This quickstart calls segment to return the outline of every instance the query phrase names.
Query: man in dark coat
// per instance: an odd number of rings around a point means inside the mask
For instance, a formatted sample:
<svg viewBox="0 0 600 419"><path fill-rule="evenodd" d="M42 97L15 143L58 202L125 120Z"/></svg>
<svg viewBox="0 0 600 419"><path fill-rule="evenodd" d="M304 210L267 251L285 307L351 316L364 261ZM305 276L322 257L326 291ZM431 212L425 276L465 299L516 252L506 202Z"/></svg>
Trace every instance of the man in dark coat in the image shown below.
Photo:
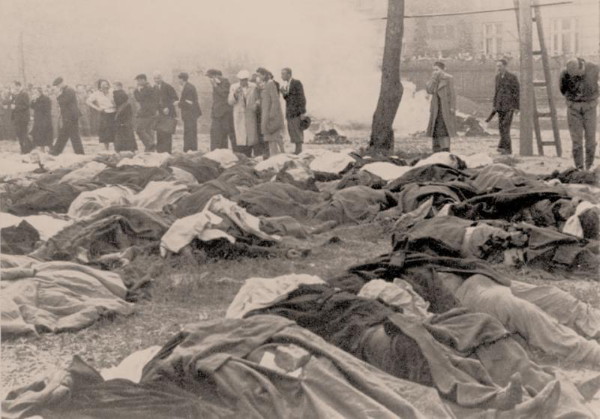
<svg viewBox="0 0 600 419"><path fill-rule="evenodd" d="M174 132L174 129L169 131L161 129L161 118L170 120L171 124L176 125L172 122L176 121L176 117L175 104L178 100L178 96L173 86L163 81L162 75L158 72L154 72L155 87L158 97L158 104L159 122L157 126L157 152L163 152L172 153L172 136Z"/></svg>
<svg viewBox="0 0 600 419"><path fill-rule="evenodd" d="M577 168L582 169L590 169L593 164L596 147L596 139L597 109L599 93L599 67L581 58L575 58L568 61L565 69L560 76L560 91L566 99L568 108L567 119L572 142L572 149L574 161ZM585 161L583 142L585 133Z"/></svg>
<svg viewBox="0 0 600 419"><path fill-rule="evenodd" d="M213 87L213 100L211 116L210 146L211 150L222 148L228 148L228 137L231 144L233 152L237 150L234 128L233 115L233 108L228 102L230 86L229 80L223 77L221 71L212 69L207 71L206 75L210 80Z"/></svg>
<svg viewBox="0 0 600 419"><path fill-rule="evenodd" d="M78 106L77 96L75 90L66 85L62 77L59 77L52 83L59 92L57 99L61 113L62 125L59 131L58 137L52 149L51 154L56 155L61 154L68 140L70 139L73 149L76 154L85 154L79 132L79 122L80 112Z"/></svg>
<svg viewBox="0 0 600 419"><path fill-rule="evenodd" d="M178 75L178 78L182 86L181 96L178 105L181 112L181 118L183 122L184 136L183 152L198 150L197 135L197 120L202 114L200 109L196 87L188 81L189 77L187 73L183 72Z"/></svg>
<svg viewBox="0 0 600 419"><path fill-rule="evenodd" d="M10 105L12 112L11 118L14 125L16 135L19 142L21 154L28 154L33 148L32 144L29 138L28 132L28 128L30 117L30 101L27 93L20 82L14 81L12 88L12 99Z"/></svg>
<svg viewBox="0 0 600 419"><path fill-rule="evenodd" d="M507 70L507 60L501 59L496 62L497 68L497 73L495 81L495 90L493 102L493 109L498 115L499 123L500 141L498 147L498 151L502 154L512 154L512 148L510 132L514 111L519 111L519 100L520 88L518 78Z"/></svg>
<svg viewBox="0 0 600 419"><path fill-rule="evenodd" d="M302 151L302 147L304 135L301 126L301 119L306 115L306 100L302 83L292 77L292 70L289 68L285 68L281 71L281 75L284 82L281 88L282 95L286 102L286 116L289 134L291 142L295 144L295 154L300 154Z"/></svg>
<svg viewBox="0 0 600 419"><path fill-rule="evenodd" d="M139 103L139 108L136 115L136 132L140 140L143 144L146 152L151 152L156 151L156 145L155 136L153 128L159 105L157 91L148 83L146 74L138 74L135 79L138 86L133 93L135 100Z"/></svg>

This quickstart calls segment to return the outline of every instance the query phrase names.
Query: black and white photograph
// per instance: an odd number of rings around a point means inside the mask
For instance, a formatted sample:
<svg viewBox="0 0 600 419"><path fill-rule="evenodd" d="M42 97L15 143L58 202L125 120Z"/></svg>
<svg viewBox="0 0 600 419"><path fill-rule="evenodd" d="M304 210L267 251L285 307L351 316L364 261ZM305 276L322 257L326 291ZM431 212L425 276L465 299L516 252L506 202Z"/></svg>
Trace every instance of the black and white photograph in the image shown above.
<svg viewBox="0 0 600 419"><path fill-rule="evenodd" d="M600 84L600 0L0 0L0 418L5 419L204 419L600 419Z"/></svg>

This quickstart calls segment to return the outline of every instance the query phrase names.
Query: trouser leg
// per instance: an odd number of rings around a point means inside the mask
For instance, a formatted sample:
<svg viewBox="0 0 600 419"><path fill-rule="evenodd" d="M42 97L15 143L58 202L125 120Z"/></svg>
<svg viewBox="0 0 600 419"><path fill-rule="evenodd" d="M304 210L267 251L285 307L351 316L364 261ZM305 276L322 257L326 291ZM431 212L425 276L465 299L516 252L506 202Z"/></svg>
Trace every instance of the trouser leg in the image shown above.
<svg viewBox="0 0 600 419"><path fill-rule="evenodd" d="M499 123L500 141L498 147L503 150L510 152L512 152L512 147L510 134L510 130L512 122L513 116L513 111L512 110L508 111L498 111Z"/></svg>
<svg viewBox="0 0 600 419"><path fill-rule="evenodd" d="M198 151L197 134L197 120L194 118L187 118L183 119L184 131L184 145L183 150L184 152L189 151Z"/></svg>
<svg viewBox="0 0 600 419"><path fill-rule="evenodd" d="M210 136L211 150L226 148L228 148L227 143L227 135L228 133L224 124L223 118L214 118L212 119Z"/></svg>
<svg viewBox="0 0 600 419"><path fill-rule="evenodd" d="M25 154L29 153L32 149L32 144L29 138L28 132L28 121L15 121L15 132L19 142L21 154Z"/></svg>
<svg viewBox="0 0 600 419"><path fill-rule="evenodd" d="M69 124L64 122L63 122L59 130L57 138L55 144L52 146L51 153L55 155L58 155L62 153L69 138Z"/></svg>
<svg viewBox="0 0 600 419"><path fill-rule="evenodd" d="M74 121L76 122L71 123L69 129L69 135L73 149L75 154L79 154L84 155L84 150L81 138L79 132L79 126L78 121Z"/></svg>
<svg viewBox="0 0 600 419"><path fill-rule="evenodd" d="M569 129L572 142L572 150L575 166L580 169L584 169L583 142L583 135L584 127L583 116L581 112L581 103L568 102L567 119Z"/></svg>
<svg viewBox="0 0 600 419"><path fill-rule="evenodd" d="M269 148L269 155L272 156L279 154L279 145L277 141L275 140L268 142Z"/></svg>
<svg viewBox="0 0 600 419"><path fill-rule="evenodd" d="M140 140L144 146L145 152L151 152L156 150L155 142L154 133L152 129L152 118L138 118L136 122L136 132Z"/></svg>
<svg viewBox="0 0 600 419"><path fill-rule="evenodd" d="M157 131L157 144L156 148L157 152L162 153L171 153L172 151L172 135L164 132Z"/></svg>
<svg viewBox="0 0 600 419"><path fill-rule="evenodd" d="M231 144L231 147L233 151L238 151L237 148L237 144L234 125L233 116L234 115L231 115L226 117L225 124L227 135ZM225 144L227 144L226 141Z"/></svg>
<svg viewBox="0 0 600 419"><path fill-rule="evenodd" d="M582 115L585 134L585 168L590 169L593 164L595 155L596 147L597 110L597 101L587 103Z"/></svg>

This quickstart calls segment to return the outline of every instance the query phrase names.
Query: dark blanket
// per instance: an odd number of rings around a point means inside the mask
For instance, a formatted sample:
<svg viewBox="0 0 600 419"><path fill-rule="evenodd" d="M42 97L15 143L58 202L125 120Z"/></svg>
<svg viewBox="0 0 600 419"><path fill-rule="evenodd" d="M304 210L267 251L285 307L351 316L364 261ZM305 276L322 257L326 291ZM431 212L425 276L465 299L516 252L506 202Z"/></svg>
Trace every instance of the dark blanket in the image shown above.
<svg viewBox="0 0 600 419"><path fill-rule="evenodd" d="M177 201L174 211L174 215L178 218L182 218L202 211L210 199L216 195L221 195L228 199L230 199L238 195L240 191L232 184L218 179L216 180L212 180L190 188L190 194Z"/></svg>
<svg viewBox="0 0 600 419"><path fill-rule="evenodd" d="M552 202L562 198L567 198L567 196L553 188L544 187L540 188L534 188L527 186L477 196L455 205L452 210L453 215L458 217L472 220L493 219L501 219L510 220L519 214L522 210L531 206L542 200L548 200Z"/></svg>
<svg viewBox="0 0 600 419"><path fill-rule="evenodd" d="M412 183L403 187L398 195L398 201L403 213L407 213L416 209L424 202L433 197L432 206L437 209L441 209L445 204L452 203L458 203L462 201L473 197L476 193L474 189L469 185L463 182L452 182L454 181L443 184L439 183L427 183L423 184L417 183Z"/></svg>
<svg viewBox="0 0 600 419"><path fill-rule="evenodd" d="M375 189L381 189L388 183L380 177L367 171L355 169L346 173L339 182L335 188L339 190L354 186L366 186Z"/></svg>
<svg viewBox="0 0 600 419"><path fill-rule="evenodd" d="M218 162L205 158L197 154L180 154L172 157L166 163L168 167L176 167L191 173L200 184L217 178L221 174L222 170Z"/></svg>
<svg viewBox="0 0 600 419"><path fill-rule="evenodd" d="M598 170L592 171L585 171L578 169L574 168L570 168L562 172L554 171L551 175L544 177L544 180L558 179L561 183L574 184L578 184L599 185L599 174Z"/></svg>
<svg viewBox="0 0 600 419"><path fill-rule="evenodd" d="M285 298L264 309L257 310L248 314L274 314L294 321L299 325L322 337L328 342L375 366L397 377L411 380L424 385L435 386L443 397L466 407L483 406L494 407L499 391L479 361L463 357L435 339L423 323L395 312L378 301L368 300L346 292L337 290L327 285L302 285ZM463 312L456 312L439 318L431 326L437 335L443 340L468 351L474 351L478 346L491 343L507 336L506 330L489 316L475 314L463 320L463 335L456 327L457 320ZM450 327L445 332L443 324L447 319Z"/></svg>
<svg viewBox="0 0 600 419"><path fill-rule="evenodd" d="M493 164L482 168L473 170L473 174L470 180L471 183L481 194L495 192L503 190L508 190L521 187L540 188L545 187L544 183L540 181L533 176L513 167L502 164Z"/></svg>
<svg viewBox="0 0 600 419"><path fill-rule="evenodd" d="M325 194L303 190L287 183L277 182L268 182L256 186L248 190L241 193L235 200L250 213L256 216L274 217L285 216L291 216L300 221L308 221L312 216L311 208L323 202L327 195Z"/></svg>
<svg viewBox="0 0 600 419"><path fill-rule="evenodd" d="M470 177L466 172L441 164L433 164L431 165L426 165L414 168L410 170L403 175L391 182L386 187L386 189L395 192L399 192L402 187L411 183L426 183L428 182L443 183L451 181L465 181Z"/></svg>
<svg viewBox="0 0 600 419"><path fill-rule="evenodd" d="M172 176L171 172L167 169L159 167L149 167L124 165L120 167L108 167L96 175L92 180L105 185L118 185L132 187L133 189L140 190L146 187L149 182L154 181L164 181Z"/></svg>
<svg viewBox="0 0 600 419"><path fill-rule="evenodd" d="M82 191L82 190L69 184L57 183L35 183L21 189L8 197L8 205L7 212L20 216L34 215L44 212L67 213L71 204Z"/></svg>
<svg viewBox="0 0 600 419"><path fill-rule="evenodd" d="M336 225L351 224L359 224L373 221L380 212L396 206L397 201L393 194L385 190L377 190L364 186L353 186L335 192L332 198L321 204L314 207L315 219L325 222L330 222L335 221Z"/></svg>
<svg viewBox="0 0 600 419"><path fill-rule="evenodd" d="M136 246L158 250L160 240L171 224L171 220L161 214L140 208L118 207L112 207L100 211L90 219L82 220L63 229L40 247L32 256L42 260L56 260L77 261L85 263L91 263L101 256L120 252L131 247Z"/></svg>
<svg viewBox="0 0 600 419"><path fill-rule="evenodd" d="M276 316L256 316L243 320L219 320L190 325L167 342L155 357L146 364L139 384L120 379L104 381L97 372L77 357L57 381L41 381L11 392L2 405L3 414L18 417L42 416L49 419L58 418L231 418L366 417L375 412L380 419L402 418L415 419L424 417L447 418L453 417L434 390L396 378L360 361L290 321ZM67 387L58 387L61 382Z"/></svg>
<svg viewBox="0 0 600 419"><path fill-rule="evenodd" d="M40 238L38 231L30 224L26 221L22 220L18 225L0 229L0 251L2 254L23 255L28 254L33 251Z"/></svg>
<svg viewBox="0 0 600 419"><path fill-rule="evenodd" d="M237 187L252 187L262 183L267 180L262 178L257 171L247 165L239 164L227 169L218 177L218 180Z"/></svg>

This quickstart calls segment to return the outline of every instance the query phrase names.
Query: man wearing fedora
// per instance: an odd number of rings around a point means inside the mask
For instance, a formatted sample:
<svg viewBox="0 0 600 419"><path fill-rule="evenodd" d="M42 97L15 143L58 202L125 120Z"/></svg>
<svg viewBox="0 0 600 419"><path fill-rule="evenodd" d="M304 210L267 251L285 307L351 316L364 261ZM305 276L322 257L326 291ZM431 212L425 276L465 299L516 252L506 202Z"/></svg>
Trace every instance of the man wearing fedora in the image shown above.
<svg viewBox="0 0 600 419"><path fill-rule="evenodd" d="M286 102L286 117L289 135L291 142L295 144L295 154L300 154L302 151L302 146L304 137L302 123L302 119L306 117L306 100L302 83L298 80L292 77L292 70L289 68L284 68L281 72L283 83L281 87L281 92Z"/></svg>
<svg viewBox="0 0 600 419"><path fill-rule="evenodd" d="M579 169L590 169L593 164L596 147L596 133L597 109L599 93L599 70L598 66L581 58L573 58L566 63L566 67L560 76L560 90L567 102L567 120L572 142L572 150L575 166ZM583 143L585 137L585 148Z"/></svg>

